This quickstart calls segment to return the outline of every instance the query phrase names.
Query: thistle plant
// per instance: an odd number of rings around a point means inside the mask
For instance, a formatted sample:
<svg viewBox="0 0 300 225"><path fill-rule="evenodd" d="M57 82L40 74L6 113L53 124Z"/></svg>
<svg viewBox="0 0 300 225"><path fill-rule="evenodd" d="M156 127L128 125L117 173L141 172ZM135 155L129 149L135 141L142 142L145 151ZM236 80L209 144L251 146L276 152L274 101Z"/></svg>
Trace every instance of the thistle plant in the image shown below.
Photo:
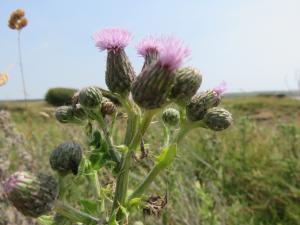
<svg viewBox="0 0 300 225"><path fill-rule="evenodd" d="M57 172L55 176L38 173L18 172L10 177L5 184L6 195L12 204L26 216L39 217L38 222L42 224L103 224L114 225L133 224L131 217L133 210L141 209L144 213L158 216L168 202L167 196L161 197L149 192L149 188L156 178L170 168L176 157L178 145L188 132L197 128L209 129L215 131L220 131L229 127L232 123L232 118L229 112L219 106L224 89L224 85L202 93L197 93L202 81L202 76L198 69L182 66L190 52L183 42L173 37L146 38L137 45L138 54L144 57L145 62L140 73L136 76L125 50L131 39L130 33L123 29L114 28L101 30L94 35L95 45L102 51L107 50L107 63L105 76L108 91L94 86L84 88L74 95L72 105L57 108L55 116L59 123L78 125L78 129L83 129L86 135L87 145L83 146L73 141L68 141L56 147L51 154L49 160L52 169ZM130 179L130 174L134 172L137 165L134 160L137 152L148 144L146 133L154 117L162 119L164 139L154 164L150 171L138 185L133 186ZM120 125L124 131L124 141L116 141L115 127L121 114L126 114L127 124ZM108 171L113 176L112 185L104 184L105 177L101 177L101 170ZM152 149L148 149L153 153L158 152Z"/></svg>

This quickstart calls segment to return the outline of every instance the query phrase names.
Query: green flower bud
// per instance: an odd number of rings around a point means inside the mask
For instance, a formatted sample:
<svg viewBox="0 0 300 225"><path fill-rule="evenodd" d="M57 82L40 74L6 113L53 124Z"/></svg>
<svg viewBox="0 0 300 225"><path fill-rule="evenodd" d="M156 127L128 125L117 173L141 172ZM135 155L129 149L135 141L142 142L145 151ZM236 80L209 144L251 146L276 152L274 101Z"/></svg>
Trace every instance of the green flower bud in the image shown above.
<svg viewBox="0 0 300 225"><path fill-rule="evenodd" d="M114 103L107 98L103 98L101 105L101 112L103 116L108 115L110 115L114 113L115 111L116 113L116 107Z"/></svg>
<svg viewBox="0 0 300 225"><path fill-rule="evenodd" d="M185 67L180 69L175 73L175 82L171 90L169 98L176 100L175 101L186 103L192 98L191 97L195 95L200 86L202 82L202 77L201 72L191 67Z"/></svg>
<svg viewBox="0 0 300 225"><path fill-rule="evenodd" d="M32 174L28 172L17 172L10 176L7 180L4 185L5 194L10 202L24 215L36 218L47 213L51 211L54 203L58 195L58 185L53 177L45 174L40 173L36 174Z"/></svg>
<svg viewBox="0 0 300 225"><path fill-rule="evenodd" d="M187 118L192 121L196 121L201 120L203 119L208 109L219 105L221 100L220 96L214 91L213 90L211 91L207 91L203 93L198 94L194 95L188 104L187 103L186 110Z"/></svg>
<svg viewBox="0 0 300 225"><path fill-rule="evenodd" d="M110 91L114 93L117 93L123 96L128 96L128 95L130 91L131 85L135 78L135 73L133 68L124 50L125 49L114 49L108 51L107 60L106 72L106 76L105 78L106 84Z"/></svg>
<svg viewBox="0 0 300 225"><path fill-rule="evenodd" d="M159 108L165 104L170 90L173 84L175 76L173 72L162 67L157 63L155 63L145 67L141 73L136 79L132 86L131 93L132 91L132 96L135 102L141 107L145 109L154 109Z"/></svg>
<svg viewBox="0 0 300 225"><path fill-rule="evenodd" d="M162 115L162 119L165 125L166 124L168 126L176 126L179 122L180 118L180 114L179 111L173 108L169 108L165 110Z"/></svg>
<svg viewBox="0 0 300 225"><path fill-rule="evenodd" d="M93 109L99 106L101 106L100 105L102 101L102 94L100 89L96 87L89 87L82 89L79 94L79 102L82 106L86 108Z"/></svg>
<svg viewBox="0 0 300 225"><path fill-rule="evenodd" d="M203 120L204 124L209 128L215 131L219 131L223 130L227 128L231 125L233 121L231 113L224 109L219 107L215 107L208 110Z"/></svg>
<svg viewBox="0 0 300 225"><path fill-rule="evenodd" d="M72 172L75 176L78 172L79 164L80 164L82 157L82 150L80 145L76 143L71 141L72 142L66 142L62 144L61 144L56 148L53 151L49 159L50 163L52 169L58 172L62 175L65 175Z"/></svg>
<svg viewBox="0 0 300 225"><path fill-rule="evenodd" d="M87 117L84 111L80 105L79 104L74 107L70 106L61 106L56 109L55 116L58 121L62 123L74 123L79 124L83 122Z"/></svg>

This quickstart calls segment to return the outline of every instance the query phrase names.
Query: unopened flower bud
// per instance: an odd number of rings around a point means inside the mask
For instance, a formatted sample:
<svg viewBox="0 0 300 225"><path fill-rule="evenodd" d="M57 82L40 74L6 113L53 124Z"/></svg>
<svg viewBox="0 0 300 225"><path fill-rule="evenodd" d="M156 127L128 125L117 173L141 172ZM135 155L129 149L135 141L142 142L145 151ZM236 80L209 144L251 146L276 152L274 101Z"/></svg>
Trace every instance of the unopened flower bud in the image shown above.
<svg viewBox="0 0 300 225"><path fill-rule="evenodd" d="M186 109L186 113L189 120L194 121L202 120L208 109L214 107L218 106L220 103L220 98L218 97L214 91L207 91L196 95L192 97L189 103L187 104Z"/></svg>
<svg viewBox="0 0 300 225"><path fill-rule="evenodd" d="M60 145L54 149L50 157L50 164L52 169L58 172L62 175L64 175L68 174L72 172L75 176L78 172L78 168L82 158L82 150L80 145L76 143L71 141L72 142L66 142Z"/></svg>
<svg viewBox="0 0 300 225"><path fill-rule="evenodd" d="M86 116L82 108L75 108L71 106L61 106L56 109L55 116L58 121L62 123L74 123L79 124L83 122L86 117Z"/></svg>
<svg viewBox="0 0 300 225"><path fill-rule="evenodd" d="M182 43L177 40L178 39L170 38L162 42L159 58L156 63L154 63L144 68L141 73L136 79L132 86L131 90L134 101L141 107L147 109L154 109L159 108L166 103L168 96L175 79L175 72L183 62L187 56L188 52L187 48L182 46Z"/></svg>
<svg viewBox="0 0 300 225"><path fill-rule="evenodd" d="M100 105L102 101L102 94L100 89L96 87L88 87L83 89L82 89L79 94L79 102L82 106L86 108L93 109L100 106Z"/></svg>
<svg viewBox="0 0 300 225"><path fill-rule="evenodd" d="M221 97L227 88L227 84L223 81L220 85L210 90L203 93L198 94L194 95L188 104L187 103L186 110L187 116L189 120L194 121L202 120L204 116L209 108L216 107L220 104L221 100Z"/></svg>
<svg viewBox="0 0 300 225"><path fill-rule="evenodd" d="M131 34L127 30L123 29L115 28L109 29L104 29L99 32L95 33L94 37L95 45L101 50L108 50L107 57L106 76L105 78L106 84L111 92L117 93L121 95L126 96L129 94L132 82L135 78L135 73L133 68L128 57L125 52L124 49L129 43L131 39Z"/></svg>
<svg viewBox="0 0 300 225"><path fill-rule="evenodd" d="M62 123L67 123L73 120L73 108L70 106L61 106L56 109L55 116L58 121Z"/></svg>
<svg viewBox="0 0 300 225"><path fill-rule="evenodd" d="M233 121L231 113L224 109L219 107L215 107L208 110L203 120L206 126L212 130L216 131L220 131L225 129L229 127L232 123Z"/></svg>
<svg viewBox="0 0 300 225"><path fill-rule="evenodd" d="M175 81L170 93L170 98L180 103L184 103L188 102L191 98L191 97L195 95L200 86L202 82L202 76L200 72L200 71L191 67L185 67L176 71L175 76Z"/></svg>
<svg viewBox="0 0 300 225"><path fill-rule="evenodd" d="M162 119L165 125L166 124L168 126L176 126L179 122L180 118L180 114L179 111L173 108L168 108L163 112L162 117Z"/></svg>
<svg viewBox="0 0 300 225"><path fill-rule="evenodd" d="M101 112L105 117L105 115L109 115L113 114L116 110L116 105L111 101L107 98L104 97L101 104Z"/></svg>
<svg viewBox="0 0 300 225"><path fill-rule="evenodd" d="M4 185L4 192L8 199L23 215L32 217L36 218L49 212L50 212L56 199L58 195L58 185L53 177L42 173L34 174L27 172L16 172L11 176L7 179Z"/></svg>

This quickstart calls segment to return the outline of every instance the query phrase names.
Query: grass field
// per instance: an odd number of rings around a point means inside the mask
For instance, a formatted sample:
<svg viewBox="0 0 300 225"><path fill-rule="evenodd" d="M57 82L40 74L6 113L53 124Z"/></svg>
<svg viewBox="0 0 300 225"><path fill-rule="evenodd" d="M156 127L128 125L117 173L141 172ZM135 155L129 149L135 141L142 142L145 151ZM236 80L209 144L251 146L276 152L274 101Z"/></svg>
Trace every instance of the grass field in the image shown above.
<svg viewBox="0 0 300 225"><path fill-rule="evenodd" d="M217 133L201 129L192 131L182 143L172 170L161 175L152 186L149 194L155 194L164 195L168 186L170 191L167 208L163 212L159 219L150 217L143 218L141 212L136 212L134 218L141 221L145 224L212 225L295 225L300 224L300 142L299 138L300 130L300 101L286 97L240 97L224 99L223 106L233 112L234 124L229 130ZM5 173L9 173L24 167L33 170L50 172L48 158L51 150L59 144L67 140L74 140L79 142L84 146L86 141L83 131L78 126L58 124L53 117L54 108L41 101L28 103L27 111L22 102L4 102L0 104L0 109L5 109L11 113L11 119L15 130L10 139L14 139L13 135L19 134L21 139L9 141L4 129L0 133L0 149L2 158L7 157L8 163ZM136 174L131 174L132 184L141 179L148 170L157 153L157 147L161 144L157 142L149 147L150 153L148 158L133 165L137 168ZM146 141L154 139L155 135L162 133L162 128L153 123L149 132L145 138ZM117 136L121 137L123 133L122 128L125 120L121 119L118 124L119 128ZM108 183L106 177L101 180L103 185Z"/></svg>

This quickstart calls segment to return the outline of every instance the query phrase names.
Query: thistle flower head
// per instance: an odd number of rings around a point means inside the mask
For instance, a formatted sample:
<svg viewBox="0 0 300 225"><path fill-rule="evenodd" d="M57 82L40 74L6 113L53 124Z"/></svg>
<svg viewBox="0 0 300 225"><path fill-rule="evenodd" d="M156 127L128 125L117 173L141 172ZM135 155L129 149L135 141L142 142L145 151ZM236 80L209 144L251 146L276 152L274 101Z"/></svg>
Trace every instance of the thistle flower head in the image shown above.
<svg viewBox="0 0 300 225"><path fill-rule="evenodd" d="M146 38L145 38L140 41L136 47L138 54L144 57L146 57L147 54L152 53L158 53L160 48L160 40L156 38L152 37L154 36L150 36Z"/></svg>
<svg viewBox="0 0 300 225"><path fill-rule="evenodd" d="M185 59L189 56L190 52L188 48L184 46L183 42L173 37L162 37L160 40L160 46L159 57L158 61L162 67L166 68L172 72L179 68L183 63Z"/></svg>
<svg viewBox="0 0 300 225"><path fill-rule="evenodd" d="M17 172L10 176L6 181L4 185L4 189L5 195L12 204L22 213L26 216L35 217L35 218L47 213L52 209L54 201L55 201L58 195L58 187L57 183L53 177L42 173L34 174L27 172L21 171L23 172Z"/></svg>
<svg viewBox="0 0 300 225"><path fill-rule="evenodd" d="M132 37L129 31L125 29L119 28L107 28L97 32L93 35L93 39L95 43L95 46L99 48L101 51L106 50L124 49L129 43L131 41Z"/></svg>
<svg viewBox="0 0 300 225"><path fill-rule="evenodd" d="M52 169L58 172L59 174L64 175L71 173L72 172L75 176L78 172L79 164L80 164L82 157L82 150L80 145L72 141L69 141L62 144L61 144L54 149L49 159Z"/></svg>
<svg viewBox="0 0 300 225"><path fill-rule="evenodd" d="M224 81L222 81L217 87L213 88L213 91L218 95L216 96L221 97L223 94L227 89L227 83Z"/></svg>

